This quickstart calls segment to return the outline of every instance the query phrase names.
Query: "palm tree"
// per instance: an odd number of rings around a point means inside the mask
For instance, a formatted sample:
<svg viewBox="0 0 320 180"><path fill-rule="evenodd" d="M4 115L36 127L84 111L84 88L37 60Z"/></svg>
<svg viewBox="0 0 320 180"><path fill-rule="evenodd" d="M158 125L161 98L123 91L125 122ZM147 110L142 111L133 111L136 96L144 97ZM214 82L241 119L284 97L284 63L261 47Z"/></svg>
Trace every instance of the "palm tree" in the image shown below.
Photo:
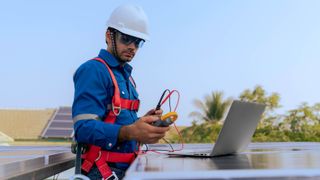
<svg viewBox="0 0 320 180"><path fill-rule="evenodd" d="M195 111L190 113L189 117L194 117L198 120L203 120L206 122L218 122L222 119L225 112L229 106L232 100L231 98L226 99L228 100L223 100L223 92L219 91L215 92L212 92L211 96L206 94L204 102L198 99L194 100L194 105L201 110L201 112Z"/></svg>

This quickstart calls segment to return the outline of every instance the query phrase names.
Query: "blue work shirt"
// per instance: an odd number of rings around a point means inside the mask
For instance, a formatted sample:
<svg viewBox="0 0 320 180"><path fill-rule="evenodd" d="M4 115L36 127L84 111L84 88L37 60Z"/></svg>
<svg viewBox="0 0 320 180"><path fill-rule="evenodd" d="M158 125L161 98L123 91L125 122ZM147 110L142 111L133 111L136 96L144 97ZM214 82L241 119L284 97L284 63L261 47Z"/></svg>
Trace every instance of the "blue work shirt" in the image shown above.
<svg viewBox="0 0 320 180"><path fill-rule="evenodd" d="M117 152L133 153L136 149L136 140L128 141L118 142L118 137L121 126L134 123L138 118L136 112L124 109L122 109L114 124L104 123L103 121L109 112L107 106L111 103L114 92L114 85L110 75L105 65L99 61L93 60L89 60L82 64L77 70L74 76L74 87L75 89L74 100L72 108L72 114L73 118L79 115L95 115L101 120L87 119L78 120L74 125L75 135L77 142L89 144L93 144L100 147L105 150ZM132 68L128 63L122 66L119 63L107 50L101 49L98 57L104 60L110 67L114 74L118 84L121 98L130 99L138 99L138 93L129 78L131 76ZM117 167L124 169L128 167L128 165L123 163L116 163Z"/></svg>

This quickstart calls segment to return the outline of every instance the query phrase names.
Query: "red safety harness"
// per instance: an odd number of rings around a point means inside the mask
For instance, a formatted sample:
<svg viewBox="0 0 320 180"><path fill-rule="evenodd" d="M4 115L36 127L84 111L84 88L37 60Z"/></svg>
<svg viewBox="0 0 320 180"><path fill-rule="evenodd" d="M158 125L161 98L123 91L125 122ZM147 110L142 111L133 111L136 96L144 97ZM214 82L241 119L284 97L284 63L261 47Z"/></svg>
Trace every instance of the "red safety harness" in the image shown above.
<svg viewBox="0 0 320 180"><path fill-rule="evenodd" d="M104 180L115 175L111 170L107 163L107 162L116 163L132 163L136 156L135 153L128 153L112 152L104 150L101 150L101 147L93 145L89 145L89 151L82 155L82 157L84 160L82 167L83 170L88 173L94 164L95 163L101 174ZM114 95L112 99L111 109L108 114L104 121L106 123L114 124L117 116L121 113L121 109L125 109L133 111L138 111L140 102L139 100L124 99L120 97L120 93L117 81L113 73L109 67L105 62L105 61L99 58L92 59L98 61L104 64L107 68L111 76L114 87ZM131 83L135 85L134 82ZM129 80L132 81L132 79Z"/></svg>

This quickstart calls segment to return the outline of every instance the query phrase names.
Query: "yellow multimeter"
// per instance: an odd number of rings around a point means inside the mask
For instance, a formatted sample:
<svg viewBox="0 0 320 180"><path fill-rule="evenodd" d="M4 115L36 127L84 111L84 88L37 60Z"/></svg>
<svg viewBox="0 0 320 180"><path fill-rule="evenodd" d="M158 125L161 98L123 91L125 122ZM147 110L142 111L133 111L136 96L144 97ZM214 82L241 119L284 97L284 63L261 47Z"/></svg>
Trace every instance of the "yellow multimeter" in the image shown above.
<svg viewBox="0 0 320 180"><path fill-rule="evenodd" d="M153 126L161 127L165 127L169 126L177 120L178 116L179 115L175 112L170 112L164 115L162 115L160 119L152 123ZM167 92L171 93L170 92L167 88L162 94L160 99L157 105L155 110L160 110L162 103L163 103L162 100L166 92Z"/></svg>
<svg viewBox="0 0 320 180"><path fill-rule="evenodd" d="M169 126L177 120L178 116L179 115L175 112L170 112L166 114L160 117L162 118L152 123L152 125L159 127L165 127Z"/></svg>

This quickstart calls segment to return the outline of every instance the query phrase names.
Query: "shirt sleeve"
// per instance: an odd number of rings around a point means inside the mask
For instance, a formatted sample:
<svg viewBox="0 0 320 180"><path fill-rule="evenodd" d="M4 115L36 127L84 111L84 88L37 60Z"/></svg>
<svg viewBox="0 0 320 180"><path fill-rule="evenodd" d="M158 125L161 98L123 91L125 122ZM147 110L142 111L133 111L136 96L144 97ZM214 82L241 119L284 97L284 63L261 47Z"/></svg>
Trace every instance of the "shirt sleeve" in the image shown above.
<svg viewBox="0 0 320 180"><path fill-rule="evenodd" d="M74 76L74 88L75 86L74 100L72 108L72 113L73 117L83 114L96 114L101 120L106 114L106 105L111 102L113 92L111 79L109 78L110 76L101 63L94 61L88 61L79 67ZM120 125L104 123L105 122L97 120L91 119L84 119L77 121L74 125L75 137L78 142L97 145L105 149L111 149L117 142L119 131L121 126Z"/></svg>

